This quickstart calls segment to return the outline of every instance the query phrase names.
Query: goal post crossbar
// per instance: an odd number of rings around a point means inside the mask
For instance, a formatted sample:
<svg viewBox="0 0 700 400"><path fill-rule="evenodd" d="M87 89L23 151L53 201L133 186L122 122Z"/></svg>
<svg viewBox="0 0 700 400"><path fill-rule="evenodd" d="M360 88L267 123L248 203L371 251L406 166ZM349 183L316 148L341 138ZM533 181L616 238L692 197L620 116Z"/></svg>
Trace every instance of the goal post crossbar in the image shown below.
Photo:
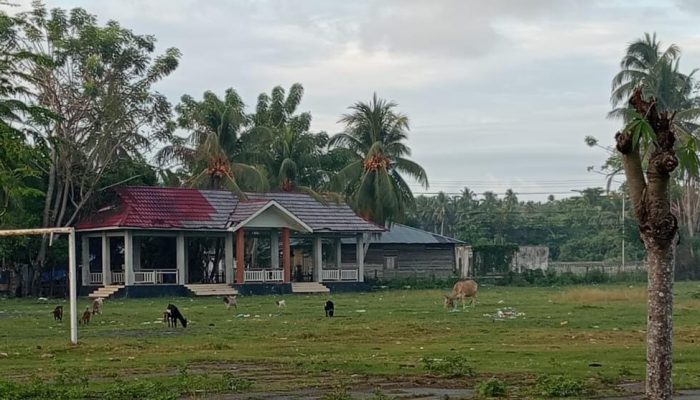
<svg viewBox="0 0 700 400"><path fill-rule="evenodd" d="M71 344L78 344L78 333L77 328L78 324L77 307L77 283L76 279L77 275L76 264L76 250L75 229L71 227L61 227L59 228L47 228L27 229L5 230L0 230L0 237L27 236L62 234L67 234L69 242L68 247L69 269L69 287L70 309L70 328Z"/></svg>

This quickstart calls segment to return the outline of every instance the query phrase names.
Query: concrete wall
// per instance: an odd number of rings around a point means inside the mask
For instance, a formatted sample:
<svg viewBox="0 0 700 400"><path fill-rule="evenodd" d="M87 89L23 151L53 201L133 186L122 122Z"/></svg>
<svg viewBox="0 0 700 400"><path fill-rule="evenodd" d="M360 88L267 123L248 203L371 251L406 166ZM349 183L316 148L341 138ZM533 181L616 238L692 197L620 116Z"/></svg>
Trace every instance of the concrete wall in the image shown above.
<svg viewBox="0 0 700 400"><path fill-rule="evenodd" d="M549 248L546 246L520 246L512 260L512 270L518 272L522 272L526 270L533 270L538 269L547 270L549 263Z"/></svg>

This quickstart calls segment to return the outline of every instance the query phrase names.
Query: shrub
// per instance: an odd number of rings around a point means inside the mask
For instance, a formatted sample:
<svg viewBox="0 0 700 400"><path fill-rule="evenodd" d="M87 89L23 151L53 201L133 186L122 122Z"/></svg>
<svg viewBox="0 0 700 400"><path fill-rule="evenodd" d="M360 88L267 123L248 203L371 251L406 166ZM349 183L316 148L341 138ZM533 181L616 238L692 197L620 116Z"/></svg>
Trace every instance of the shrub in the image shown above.
<svg viewBox="0 0 700 400"><path fill-rule="evenodd" d="M475 372L464 357L460 356L449 356L443 359L435 358L422 358L424 368L429 374L446 377L470 377L475 376Z"/></svg>
<svg viewBox="0 0 700 400"><path fill-rule="evenodd" d="M584 394L586 387L583 381L580 380L559 375L547 376L543 375L538 378L535 388L538 395L549 397L579 397Z"/></svg>
<svg viewBox="0 0 700 400"><path fill-rule="evenodd" d="M491 378L491 379L484 381L478 383L476 387L478 392L481 396L490 397L505 397L507 394L507 387L506 383L500 380L495 378Z"/></svg>

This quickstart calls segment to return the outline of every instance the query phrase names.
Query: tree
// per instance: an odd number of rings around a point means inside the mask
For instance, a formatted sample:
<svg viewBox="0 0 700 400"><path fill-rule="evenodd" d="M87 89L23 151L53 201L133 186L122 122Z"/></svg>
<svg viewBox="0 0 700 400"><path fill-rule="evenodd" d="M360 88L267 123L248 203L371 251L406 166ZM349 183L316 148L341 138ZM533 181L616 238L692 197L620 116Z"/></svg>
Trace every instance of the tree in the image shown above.
<svg viewBox="0 0 700 400"><path fill-rule="evenodd" d="M380 224L390 223L394 221L401 221L414 202L413 194L402 173L416 180L424 187L428 187L427 175L421 166L407 158L411 154L410 149L405 143L408 137L409 121L407 116L395 111L396 103L378 98L376 93L370 103L358 102L348 108L353 112L343 115L340 121L345 124L344 132L336 135L331 139L330 146L345 147L352 151L353 158L350 164L337 173L334 186L349 198L351 204L361 216Z"/></svg>
<svg viewBox="0 0 700 400"><path fill-rule="evenodd" d="M265 92L259 95L255 113L250 116L252 123L251 133L256 151L253 160L265 166L268 176L270 187L285 191L298 191L308 193L321 200L322 196L318 193L328 181L328 177L323 168L323 160L326 155L324 151L330 138L324 133L310 133L311 114L307 112L295 114L303 97L303 86L297 82L291 86L288 93L280 86L274 87L269 97Z"/></svg>
<svg viewBox="0 0 700 400"><path fill-rule="evenodd" d="M612 104L616 105L628 97L628 109L624 110L625 126L615 136L617 149L622 156L624 169L630 196L638 220L640 235L648 255L649 276L648 293L647 356L646 393L650 399L671 399L673 394L672 377L672 326L674 254L678 224L676 217L671 213L670 194L671 175L680 163L681 169L693 175L697 175L698 161L696 153L697 147L694 137L677 128L684 118L691 118L690 113L678 114L685 108L692 83L692 74L684 75L678 71L680 50L673 44L663 51L655 36L646 34L644 38L630 44L621 63L622 70L613 80Z"/></svg>
<svg viewBox="0 0 700 400"><path fill-rule="evenodd" d="M181 166L190 177L186 182L190 186L214 189L228 189L245 199L244 190L260 190L264 188L264 179L258 169L240 161L245 150L244 141L244 133L248 122L244 109L245 105L236 91L229 87L222 100L210 90L204 93L202 101L197 101L189 95L183 95L180 102L175 108L178 126L188 131L190 135L185 139L171 135L171 143L160 150L156 156L157 161L162 165L174 162Z"/></svg>
<svg viewBox="0 0 700 400"><path fill-rule="evenodd" d="M138 35L111 20L104 26L98 25L96 17L79 8L69 11L54 9L49 12L37 1L31 11L19 15L23 22L20 40L22 51L35 54L46 62L23 62L20 67L32 76L31 89L36 95L36 104L59 117L54 120L29 120L47 149L46 191L41 224L45 227L72 225L80 213L103 187L105 174L126 159L134 159L148 149L152 142L168 135L172 127L170 123L170 106L164 96L152 90L152 86L173 71L178 66L179 50L172 48L154 58L155 40L152 36ZM41 268L46 260L47 242L44 238L35 263ZM34 269L34 279L38 280L39 270Z"/></svg>

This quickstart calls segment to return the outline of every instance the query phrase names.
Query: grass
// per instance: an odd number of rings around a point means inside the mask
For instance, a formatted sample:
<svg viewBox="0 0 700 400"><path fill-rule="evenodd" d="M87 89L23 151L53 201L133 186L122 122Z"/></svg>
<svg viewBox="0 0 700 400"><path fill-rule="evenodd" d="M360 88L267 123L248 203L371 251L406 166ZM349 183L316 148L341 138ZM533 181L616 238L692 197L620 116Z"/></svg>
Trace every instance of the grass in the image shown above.
<svg viewBox="0 0 700 400"><path fill-rule="evenodd" d="M177 388L175 395L201 396L208 392L292 390L309 387L332 388L329 377L345 377L351 385L368 385L371 379L404 381L428 376L471 387L493 376L524 393L555 381L541 377L562 375L562 382L581 382L588 389L600 392L622 381L643 381L645 364L645 301L643 288L610 285L593 288L534 288L482 287L477 307L449 312L442 307L442 290L397 290L381 292L333 295L337 318L327 319L322 315L325 296L286 296L287 309L277 309L272 296L239 297L239 310L226 311L221 299L199 298L108 300L104 306L104 315L95 317L88 327L79 327L80 345L70 346L67 314L62 323L55 323L49 313L58 302L38 303L34 300L0 300L0 383L30 385L61 383L69 388L87 386L95 396L133 390L165 394L162 384ZM700 291L700 283L676 284L674 382L678 388L700 388L700 358L696 341L700 341L700 300L693 296ZM186 329L165 328L160 319L168 301L177 305L190 322ZM524 314L514 319L499 320L492 317L498 309L511 307ZM82 300L77 308L83 311L89 302ZM443 371L459 378L440 378Z"/></svg>

